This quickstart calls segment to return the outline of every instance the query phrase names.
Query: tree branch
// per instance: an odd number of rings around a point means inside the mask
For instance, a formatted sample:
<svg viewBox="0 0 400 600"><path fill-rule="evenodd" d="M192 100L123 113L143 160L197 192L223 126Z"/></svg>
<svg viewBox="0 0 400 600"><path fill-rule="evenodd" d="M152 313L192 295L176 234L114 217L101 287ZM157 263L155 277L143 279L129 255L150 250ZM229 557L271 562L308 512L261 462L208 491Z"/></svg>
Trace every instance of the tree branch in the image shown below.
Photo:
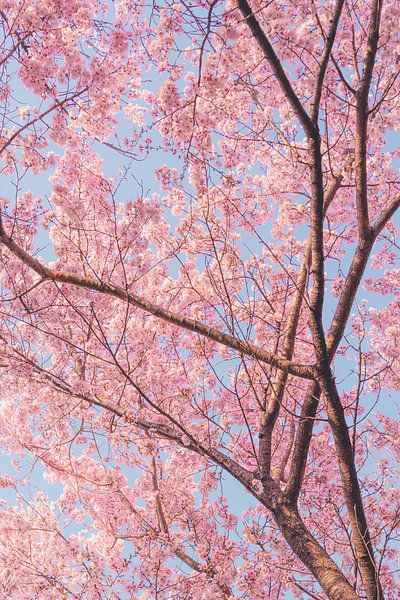
<svg viewBox="0 0 400 600"><path fill-rule="evenodd" d="M253 344L217 330L203 323L165 309L150 301L134 293L130 293L118 286L62 271L52 270L41 263L5 234L4 229L0 228L0 242L4 245L17 257L45 280L69 284L115 297L128 303L164 321L200 335L236 351L241 354L250 356L279 369L285 370L289 373L305 379L311 379L315 376L314 369L311 365L296 364L286 359L260 348Z"/></svg>
<svg viewBox="0 0 400 600"><path fill-rule="evenodd" d="M316 127L318 124L318 120L322 89L327 67L335 38L344 2L344 0L337 0L333 17L330 23L329 31L326 40L319 71L315 82L312 105L311 119Z"/></svg>
<svg viewBox="0 0 400 600"><path fill-rule="evenodd" d="M298 425L287 483L285 487L285 492L288 498L293 502L297 502L301 489L306 468L310 444L320 397L320 390L317 383L311 382L308 387L305 399L302 406L299 425Z"/></svg>
<svg viewBox="0 0 400 600"><path fill-rule="evenodd" d="M11 135L11 136L3 145L0 149L0 155L7 149L20 134L28 128L44 118L54 110L58 108L63 108L65 111L65 104L75 99L81 95L88 90L87 86L82 89L72 94L68 97L63 100L56 100L51 106L21 127Z"/></svg>
<svg viewBox="0 0 400 600"><path fill-rule="evenodd" d="M355 296L359 287L373 247L377 237L400 206L400 192L394 198L381 213L377 218L374 224L370 234L366 239L360 241L356 249L346 280L344 287L341 293L327 337L327 343L328 351L331 361L335 353L345 330L353 304Z"/></svg>
<svg viewBox="0 0 400 600"><path fill-rule="evenodd" d="M138 428L172 441L189 450L205 456L227 471L267 508L271 511L284 537L295 554L310 570L320 583L323 589L332 600L357 600L357 596L349 583L334 562L308 530L304 524L295 506L291 504L275 481L270 478L264 482L264 491L261 495L255 490L253 482L254 474L246 470L233 460L215 449L209 449L189 435L190 439L189 443L184 443L181 432L168 425L157 423L140 418L110 401L74 392L67 382L51 373L11 346L11 351L28 364L37 372L41 374L48 382L63 393L104 409L122 418Z"/></svg>
<svg viewBox="0 0 400 600"><path fill-rule="evenodd" d="M254 37L262 51L264 55L267 59L282 90L300 121L304 130L308 137L312 138L316 136L318 132L295 92L283 68L281 63L270 42L253 13L251 8L246 0L237 0L238 7Z"/></svg>
<svg viewBox="0 0 400 600"><path fill-rule="evenodd" d="M207 574L214 578L216 584L222 591L227 598L231 597L232 592L227 584L222 584L215 578L218 572L213 566L208 564L204 565L197 561L181 549L173 546L174 552L175 555L193 570L199 573ZM163 532L170 538L170 533L169 529L160 497L158 493L155 496L156 509L160 527ZM155 492L159 492L156 461L154 455L151 458L153 488Z"/></svg>
<svg viewBox="0 0 400 600"><path fill-rule="evenodd" d="M366 521L350 437L344 413L333 377L326 367L324 390L326 397L328 417L334 437L342 479L342 483L356 546L357 558L360 562L360 570L367 593L367 597L371 600L382 600L383 596L378 577L369 532ZM382 212L376 221L371 234L365 239L361 239L357 248L351 264L344 288L341 294L327 337L328 361L332 361L344 332L351 310L352 306L376 238L400 205L400 194L398 194ZM286 488L289 495L294 494L299 487L294 476ZM307 437L307 432L303 435Z"/></svg>
<svg viewBox="0 0 400 600"><path fill-rule="evenodd" d="M329 359L332 360L345 330L355 297L365 270L373 245L375 238L370 235L365 239L360 240L352 260L347 277L336 308L331 325L328 331L326 338Z"/></svg>
<svg viewBox="0 0 400 600"><path fill-rule="evenodd" d="M400 192L394 198L388 205L381 213L376 220L373 226L373 231L376 238L384 228L400 206Z"/></svg>
<svg viewBox="0 0 400 600"><path fill-rule="evenodd" d="M259 438L259 461L261 477L262 479L271 474L272 433L279 413L283 398L288 376L286 372L280 371L277 376L276 380L271 387L271 393L267 409L260 429ZM295 338L299 320L301 308L304 298L311 258L311 238L309 236L305 250L304 255L296 281L296 287L291 304L285 327L283 349L282 354L287 360L292 360L295 346ZM344 168L341 173L333 178L329 184L325 192L324 207L324 215L326 215L328 209L341 185L344 175ZM299 442L304 449L305 447L304 442ZM306 461L308 452L308 447L307 452L304 458Z"/></svg>
<svg viewBox="0 0 400 600"><path fill-rule="evenodd" d="M356 185L356 195L359 239L367 238L370 233L370 227L368 209L367 165L368 123L369 113L368 98L371 85L374 66L378 47L380 23L383 0L374 0L370 19L366 53L360 86L356 96L356 128L355 151Z"/></svg>
<svg viewBox="0 0 400 600"><path fill-rule="evenodd" d="M320 387L324 394L328 419L333 435L338 462L341 475L342 485L348 514L352 529L352 537L363 583L368 600L383 600L383 595L380 584L378 571L376 566L372 544L364 508L351 441L348 428L336 384L329 365L325 365L321 371Z"/></svg>

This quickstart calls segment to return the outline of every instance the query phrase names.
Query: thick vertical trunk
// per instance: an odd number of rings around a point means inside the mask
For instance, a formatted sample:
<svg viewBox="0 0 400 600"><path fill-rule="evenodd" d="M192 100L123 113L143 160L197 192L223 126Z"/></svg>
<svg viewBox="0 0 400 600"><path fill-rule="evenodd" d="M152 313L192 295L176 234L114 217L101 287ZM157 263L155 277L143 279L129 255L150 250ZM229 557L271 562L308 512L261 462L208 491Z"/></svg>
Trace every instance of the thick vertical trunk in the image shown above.
<svg viewBox="0 0 400 600"><path fill-rule="evenodd" d="M358 596L351 585L328 554L318 543L305 526L297 510L294 506L280 505L273 510L275 520L279 527L282 534L292 550L301 561L311 572L317 580L329 599L330 600L360 600Z"/></svg>

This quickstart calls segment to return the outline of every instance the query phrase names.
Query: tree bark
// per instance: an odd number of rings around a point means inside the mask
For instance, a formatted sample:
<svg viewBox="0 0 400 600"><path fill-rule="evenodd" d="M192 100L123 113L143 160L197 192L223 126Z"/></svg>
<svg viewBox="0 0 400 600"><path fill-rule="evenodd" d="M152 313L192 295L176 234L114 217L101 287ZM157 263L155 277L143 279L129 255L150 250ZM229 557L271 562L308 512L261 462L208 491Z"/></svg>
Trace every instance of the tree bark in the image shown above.
<svg viewBox="0 0 400 600"><path fill-rule="evenodd" d="M310 571L315 577L330 600L360 600L358 596L349 582L342 573L335 563L327 553L318 543L308 530L301 518L296 507L287 503L281 503L273 512L274 518L283 536L295 554Z"/></svg>

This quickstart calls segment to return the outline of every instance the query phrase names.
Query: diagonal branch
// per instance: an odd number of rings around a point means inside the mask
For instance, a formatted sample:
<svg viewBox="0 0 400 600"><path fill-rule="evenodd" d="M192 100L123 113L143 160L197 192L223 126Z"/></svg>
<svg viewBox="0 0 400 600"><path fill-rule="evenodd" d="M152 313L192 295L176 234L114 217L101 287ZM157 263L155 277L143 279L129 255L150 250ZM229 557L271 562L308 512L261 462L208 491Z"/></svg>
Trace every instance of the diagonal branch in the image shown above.
<svg viewBox="0 0 400 600"><path fill-rule="evenodd" d="M254 474L243 467L234 460L217 449L208 447L198 440L172 417L153 402L136 383L134 387L151 408L174 424L168 425L141 418L128 409L124 409L118 404L105 398L101 398L97 395L90 395L75 391L71 387L65 380L49 371L8 343L4 337L0 335L2 341L18 359L30 365L33 370L43 376L50 384L63 393L105 410L123 419L127 422L138 428L174 442L180 446L203 456L207 456L210 460L227 471L257 497L259 498L252 488L251 484L254 478Z"/></svg>
<svg viewBox="0 0 400 600"><path fill-rule="evenodd" d="M43 119L53 111L58 108L63 108L65 111L65 105L74 100L80 96L88 90L87 86L67 97L63 100L57 100L49 107L41 113L26 123L11 135L9 139L5 141L0 150L0 155L8 148L21 133L39 121Z"/></svg>
<svg viewBox="0 0 400 600"><path fill-rule="evenodd" d="M342 338L351 311L354 300L370 256L372 249L377 238L388 222L393 216L400 206L400 192L393 199L383 210L377 218L369 235L366 239L360 241L357 247L349 269L345 284L339 299L330 328L327 334L327 341L328 351L331 361Z"/></svg>
<svg viewBox="0 0 400 600"><path fill-rule="evenodd" d="M314 369L311 365L296 364L284 358L267 351L249 342L219 331L203 323L170 311L134 293L129 293L126 289L112 284L62 271L49 269L28 253L11 238L5 234L4 229L0 228L0 242L24 263L45 280L69 284L118 298L162 320L186 330L191 331L234 350L243 355L247 355L257 359L278 369L286 370L290 374L307 379L311 379L315 376Z"/></svg>
<svg viewBox="0 0 400 600"><path fill-rule="evenodd" d="M329 359L332 360L344 333L357 291L361 282L375 239L376 238L370 235L366 239L360 240L352 260L345 283L335 310L331 325L329 329L326 337Z"/></svg>
<svg viewBox="0 0 400 600"><path fill-rule="evenodd" d="M394 198L385 208L381 213L376 220L373 225L373 231L375 236L379 235L400 206L400 192Z"/></svg>
<svg viewBox="0 0 400 600"><path fill-rule="evenodd" d="M202 574L206 573L214 579L216 584L227 598L231 597L232 592L227 584L220 583L216 577L219 574L216 568L209 564L202 564L200 563L180 548L173 545L174 554L194 571ZM160 495L156 492L155 499L156 509L160 527L163 532L170 538L170 533L167 521L164 513L164 509L161 500ZM159 492L157 469L156 461L154 456L151 457L152 475L153 491Z"/></svg>
<svg viewBox="0 0 400 600"><path fill-rule="evenodd" d="M262 51L264 55L267 59L282 90L300 121L304 130L308 137L313 138L319 133L303 106L292 86L279 59L274 50L269 40L253 13L251 8L246 0L238 0L237 5L254 37Z"/></svg>

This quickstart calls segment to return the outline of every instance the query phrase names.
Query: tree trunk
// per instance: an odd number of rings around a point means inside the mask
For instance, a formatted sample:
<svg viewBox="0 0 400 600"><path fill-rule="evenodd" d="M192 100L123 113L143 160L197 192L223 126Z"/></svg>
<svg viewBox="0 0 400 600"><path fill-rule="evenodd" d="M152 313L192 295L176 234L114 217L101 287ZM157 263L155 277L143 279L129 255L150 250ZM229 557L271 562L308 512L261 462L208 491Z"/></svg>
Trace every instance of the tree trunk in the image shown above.
<svg viewBox="0 0 400 600"><path fill-rule="evenodd" d="M308 568L315 577L330 600L360 600L358 596L349 582L341 572L335 563L327 553L319 544L307 529L302 520L296 508L287 504L278 505L273 511L274 517L285 539L295 554Z"/></svg>

